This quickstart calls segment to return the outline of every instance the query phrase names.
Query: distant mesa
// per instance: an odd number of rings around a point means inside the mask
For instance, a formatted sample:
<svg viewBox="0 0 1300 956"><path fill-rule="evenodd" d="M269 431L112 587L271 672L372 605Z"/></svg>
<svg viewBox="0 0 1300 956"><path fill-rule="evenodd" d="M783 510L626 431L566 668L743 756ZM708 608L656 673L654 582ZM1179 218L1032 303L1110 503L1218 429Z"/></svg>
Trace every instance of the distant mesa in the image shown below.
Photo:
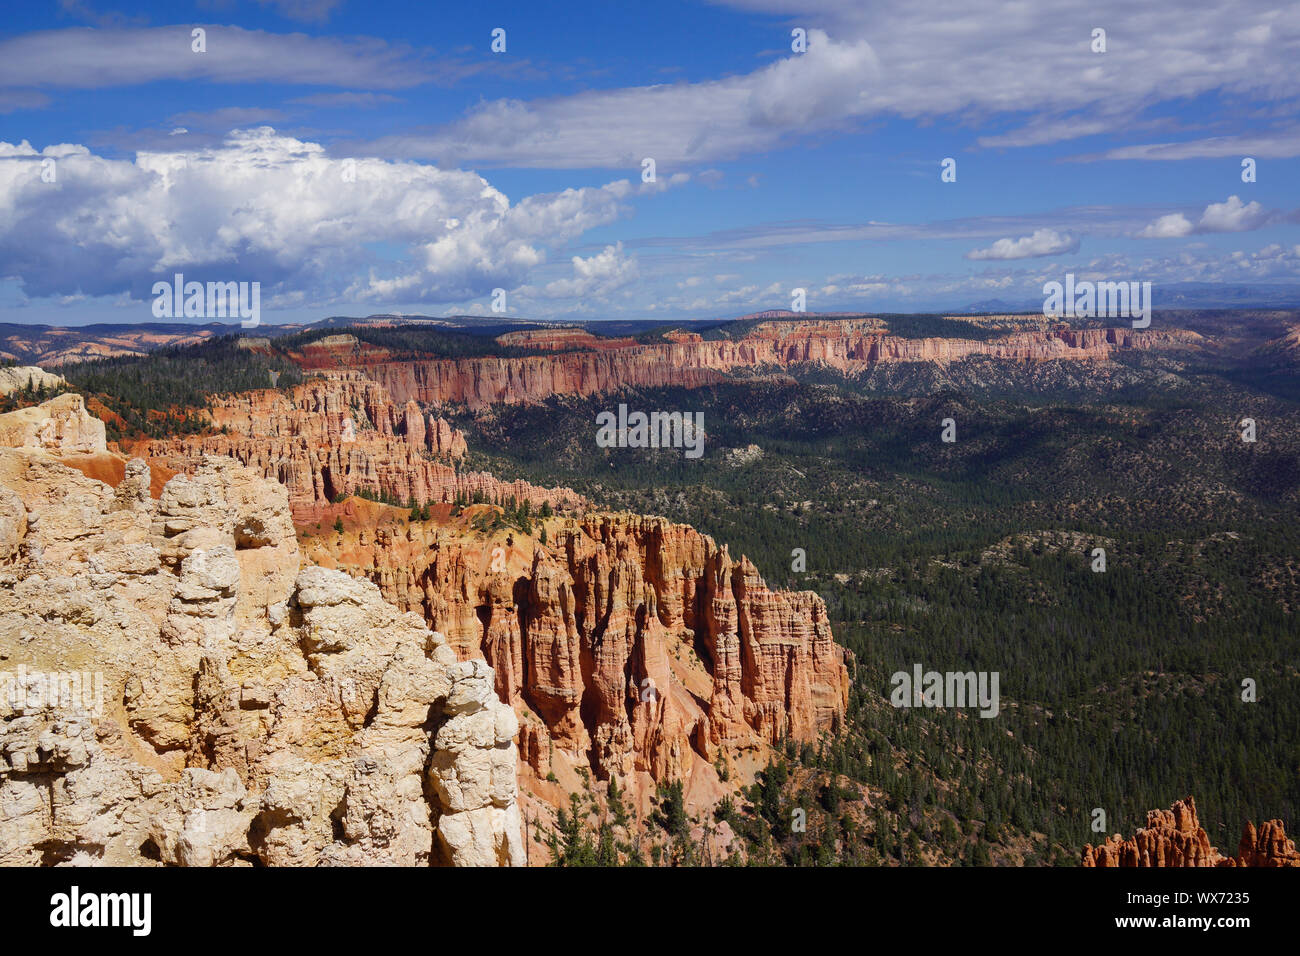
<svg viewBox="0 0 1300 956"><path fill-rule="evenodd" d="M496 404L538 403L554 395L606 395L621 388L705 387L751 373L820 365L849 376L863 375L878 365L935 362L946 364L977 357L1015 363L1055 361L1106 362L1119 352L1194 347L1203 340L1195 332L1173 329L1139 331L1127 328L1014 327L1002 334L972 333L970 338L893 335L887 320L866 316L844 318L809 316L786 322L777 315L748 328L740 325L737 338L674 334L671 340L640 342L605 340L593 347L582 332L530 333L509 338L513 344L547 342L552 354L514 356L396 357L383 348L363 347L347 357L346 366L363 369L369 377L383 384L397 401L414 400L424 405L458 404L476 410ZM302 361L311 365L325 349L315 344L310 354L303 348Z"/></svg>

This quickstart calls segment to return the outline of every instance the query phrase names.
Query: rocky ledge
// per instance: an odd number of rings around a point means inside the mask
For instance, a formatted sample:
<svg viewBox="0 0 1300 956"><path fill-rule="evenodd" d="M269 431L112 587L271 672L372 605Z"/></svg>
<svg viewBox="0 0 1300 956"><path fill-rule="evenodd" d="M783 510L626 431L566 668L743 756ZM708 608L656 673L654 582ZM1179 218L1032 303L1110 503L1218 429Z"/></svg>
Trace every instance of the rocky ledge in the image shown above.
<svg viewBox="0 0 1300 956"><path fill-rule="evenodd" d="M0 865L68 864L279 865L520 865L524 862L516 794L516 715L495 697L493 669L481 660L458 662L450 644L420 620L385 603L374 585L322 567L300 568L286 490L227 458L204 457L191 475L176 476L152 499L146 463L132 459L116 489L63 464L46 450L0 448Z"/></svg>

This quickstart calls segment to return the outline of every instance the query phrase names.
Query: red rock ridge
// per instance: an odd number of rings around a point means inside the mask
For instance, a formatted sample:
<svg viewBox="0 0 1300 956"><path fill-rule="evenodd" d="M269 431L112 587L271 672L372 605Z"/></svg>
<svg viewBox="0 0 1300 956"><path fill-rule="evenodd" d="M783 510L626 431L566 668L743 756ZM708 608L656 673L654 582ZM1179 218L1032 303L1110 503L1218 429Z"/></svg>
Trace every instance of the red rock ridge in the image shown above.
<svg viewBox="0 0 1300 956"><path fill-rule="evenodd" d="M452 464L467 451L463 434L441 419L427 418L415 402L394 403L386 390L359 372L327 372L283 393L270 388L213 399L211 423L225 434L183 437L148 442L133 449L175 472L192 472L204 455L228 455L286 486L296 522L318 520L336 496L362 492L421 502L451 502L459 492L469 496L479 491L491 501L509 497L562 509L580 506L582 498L568 488L544 489L522 481L506 482L480 472L460 472Z"/></svg>
<svg viewBox="0 0 1300 956"><path fill-rule="evenodd" d="M559 328L555 329L530 329L501 334L495 340L499 345L555 350L578 348L597 350L617 349L636 345L636 340L632 338L608 338L597 336L583 329L577 328Z"/></svg>
<svg viewBox="0 0 1300 956"><path fill-rule="evenodd" d="M1281 820L1266 821L1257 831L1253 823L1247 821L1236 858L1222 856L1211 844L1199 822L1193 797L1174 802L1170 810L1148 811L1147 826L1138 830L1133 838L1127 840L1117 833L1096 847L1085 845L1082 856L1083 867L1300 867L1300 856L1293 842L1287 838Z"/></svg>
<svg viewBox="0 0 1300 956"><path fill-rule="evenodd" d="M1008 361L1107 360L1118 350L1157 348L1190 344L1200 337L1180 330L1142 331L1125 328L1017 332L987 340L898 337L880 333L868 319L795 323L764 323L743 339L703 341L679 336L676 341L593 351L571 351L548 355L517 357L492 356L442 360L390 361L383 354L356 352L348 361L363 364L369 376L380 382L400 401L414 399L423 404L462 403L475 409L495 403L537 402L555 394L599 395L623 387L699 387L725 380L733 370L821 363L853 375L880 363L921 362L951 362L978 355Z"/></svg>
<svg viewBox="0 0 1300 956"><path fill-rule="evenodd" d="M803 741L836 727L847 709L849 681L844 649L833 641L825 605L814 592L770 591L748 559L733 560L727 549L690 527L658 518L615 513L547 520L547 545L516 532L488 538L454 529L412 524L404 534L383 531L340 547L343 538L315 538L308 545L308 559L372 579L391 603L420 613L465 658L483 656L495 669L498 694L521 714L520 752L540 778L548 774L555 749L602 777L644 771L657 780L684 776L696 756L711 762L721 753L761 749L788 736Z"/></svg>

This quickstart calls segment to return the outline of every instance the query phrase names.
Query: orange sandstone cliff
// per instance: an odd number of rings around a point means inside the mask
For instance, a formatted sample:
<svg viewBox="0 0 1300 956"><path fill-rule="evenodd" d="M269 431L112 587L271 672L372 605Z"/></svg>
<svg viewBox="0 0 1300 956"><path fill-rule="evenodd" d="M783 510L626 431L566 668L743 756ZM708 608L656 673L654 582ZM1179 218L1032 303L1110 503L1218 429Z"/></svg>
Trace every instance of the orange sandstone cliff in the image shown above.
<svg viewBox="0 0 1300 956"><path fill-rule="evenodd" d="M1187 346L1200 340L1195 333L1178 330L1134 330L1130 328L1076 329L1062 328L1011 333L986 340L943 338L909 338L883 333L878 319L824 320L795 323L762 323L742 339L704 340L698 336L678 335L668 342L583 349L580 335L563 340L572 350L528 356L482 356L457 359L397 360L384 350L363 347L348 335L348 346L306 348L297 358L309 367L362 367L400 402L412 399L426 405L450 402L480 408L496 403L538 402L552 395L593 395L628 387L699 387L726 380L737 370L781 369L813 362L855 375L881 363L954 362L978 355L1013 362L1061 360L1106 361L1118 351ZM531 344L555 349L553 342L537 340Z"/></svg>
<svg viewBox="0 0 1300 956"><path fill-rule="evenodd" d="M396 404L382 386L355 371L332 371L283 392L267 389L213 398L210 412L212 425L223 433L146 442L134 450L174 472L192 471L206 454L229 456L287 487L295 521L319 520L337 497L363 492L404 502L452 502L458 493L470 496L479 491L490 501L510 497L563 509L581 505L581 497L567 488L544 489L522 481L506 482L482 472L461 472L453 464L466 453L465 436L442 419L427 417L413 400Z"/></svg>
<svg viewBox="0 0 1300 956"><path fill-rule="evenodd" d="M814 592L769 591L753 565L694 529L659 518L617 513L547 519L547 543L513 530L485 536L455 526L424 523L345 535L322 535L305 543L309 560L371 579L399 609L419 611L464 659L482 657L495 669L498 695L520 712L520 753L539 778L550 774L554 761L591 768L599 778L645 773L655 780L687 776L695 764L762 750L786 737L805 740L837 727L847 708L849 682L845 651L833 641L825 606Z"/></svg>

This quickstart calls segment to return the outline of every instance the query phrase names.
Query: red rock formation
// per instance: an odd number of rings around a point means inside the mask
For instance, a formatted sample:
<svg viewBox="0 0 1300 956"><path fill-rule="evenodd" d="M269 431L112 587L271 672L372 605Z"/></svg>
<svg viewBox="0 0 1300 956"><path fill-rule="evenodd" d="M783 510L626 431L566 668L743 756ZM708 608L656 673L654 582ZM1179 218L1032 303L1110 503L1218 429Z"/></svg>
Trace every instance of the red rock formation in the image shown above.
<svg viewBox="0 0 1300 956"><path fill-rule="evenodd" d="M726 380L726 375L718 370L674 364L670 356L659 353L663 346L643 346L602 352L572 351L552 355L509 358L492 356L450 360L387 362L366 366L366 372L402 399L412 398L424 403L460 402L478 409L494 403L538 401L555 394L589 395L611 391L623 385L651 387L668 386L698 387Z"/></svg>
<svg viewBox="0 0 1300 956"><path fill-rule="evenodd" d="M512 496L539 506L547 500L556 508L576 507L582 499L568 488L543 489L522 481L504 482L482 472L459 472L452 463L466 453L464 436L442 419L428 419L413 400L396 405L383 387L358 372L328 372L284 393L269 388L213 399L211 421L224 434L183 437L146 443L133 449L175 472L192 471L204 454L228 455L288 487L295 521L318 520L337 496L365 492L402 501L451 502L459 492L470 497L479 492L493 501Z"/></svg>
<svg viewBox="0 0 1300 956"><path fill-rule="evenodd" d="M1197 817L1194 801L1190 796L1185 801L1176 801L1170 810L1153 810L1148 812L1146 828L1140 828L1132 839L1126 840L1116 833L1095 849L1089 844L1083 851L1083 867L1197 867L1214 866L1219 859Z"/></svg>
<svg viewBox="0 0 1300 956"><path fill-rule="evenodd" d="M318 350L300 357L305 362L363 367L400 401L414 399L423 404L462 403L476 409L495 403L537 402L555 394L597 395L624 387L699 387L727 379L735 369L782 368L805 363L821 363L849 374L864 372L877 363L952 362L973 356L987 356L1004 361L1107 360L1117 351L1186 345L1199 340L1195 333L1174 330L1140 331L1129 328L1071 329L1019 332L987 340L939 338L905 338L882 333L877 319L857 319L762 323L744 338L705 341L696 336L674 336L670 342L522 357L483 356L459 359L397 361L381 350L353 349L344 354Z"/></svg>
<svg viewBox="0 0 1300 956"><path fill-rule="evenodd" d="M1291 840L1287 839L1282 822L1278 820L1267 821L1257 831L1252 822L1247 822L1236 858L1225 857L1211 845L1204 829L1200 826L1193 797L1181 801L1176 801L1170 809L1148 811L1147 826L1138 830L1133 838L1127 840L1117 833L1096 847L1086 845L1081 858L1083 867L1220 867L1224 866L1279 867L1300 866L1300 856Z"/></svg>
<svg viewBox="0 0 1300 956"><path fill-rule="evenodd" d="M1246 823L1240 843L1236 860L1226 864L1253 867L1300 867L1300 855L1293 841L1287 838L1282 821L1274 819L1263 823L1257 831L1252 821Z"/></svg>
<svg viewBox="0 0 1300 956"><path fill-rule="evenodd" d="M548 520L548 546L516 532L486 538L459 527L410 526L404 534L384 533L362 542L323 537L308 544L309 559L372 579L392 604L422 613L463 658L482 656L495 668L498 694L522 713L521 751L540 777L547 774L552 747L604 777L645 771L658 780L683 776L694 754L710 762L720 753L770 746L787 736L804 741L835 727L847 708L848 678L844 650L833 641L824 603L814 592L770 592L748 559L733 560L726 549L688 526L624 513Z"/></svg>

